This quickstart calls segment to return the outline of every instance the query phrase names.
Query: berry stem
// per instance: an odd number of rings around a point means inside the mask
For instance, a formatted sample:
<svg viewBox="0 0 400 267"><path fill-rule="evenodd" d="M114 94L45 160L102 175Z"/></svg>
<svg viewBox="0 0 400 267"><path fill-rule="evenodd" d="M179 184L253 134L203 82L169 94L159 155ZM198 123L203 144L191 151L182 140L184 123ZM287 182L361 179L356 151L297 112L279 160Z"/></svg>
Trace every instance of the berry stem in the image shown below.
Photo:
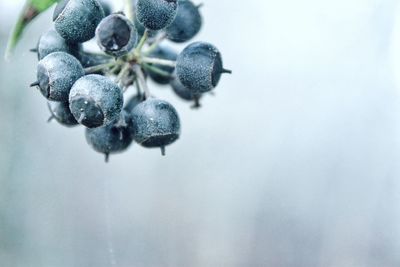
<svg viewBox="0 0 400 267"><path fill-rule="evenodd" d="M143 63L142 65L145 69L160 75L167 77L171 77L171 75L167 72L155 66L151 65L147 63Z"/></svg>
<svg viewBox="0 0 400 267"><path fill-rule="evenodd" d="M158 35L157 39L155 40L143 54L143 55L147 56L148 55L156 49L162 41L166 39L167 35L166 33L161 33L163 34Z"/></svg>
<svg viewBox="0 0 400 267"><path fill-rule="evenodd" d="M140 41L133 54L135 55L133 56L139 57L140 53L141 53L142 49L146 42L148 37L148 29L145 29L144 33Z"/></svg>
<svg viewBox="0 0 400 267"><path fill-rule="evenodd" d="M137 76L138 80L138 84L143 91L144 91L145 99L149 98L151 95L145 79L145 77L141 68L139 65L135 65L135 72Z"/></svg>
<svg viewBox="0 0 400 267"><path fill-rule="evenodd" d="M125 64L124 64L121 70L115 80L115 83L119 84L128 72L130 67L130 65L131 64L127 63Z"/></svg>
<svg viewBox="0 0 400 267"><path fill-rule="evenodd" d="M143 57L139 60L144 63L148 63L153 64L165 66L174 67L176 66L176 62L174 61L157 58L147 57Z"/></svg>
<svg viewBox="0 0 400 267"><path fill-rule="evenodd" d="M107 63L94 66L86 68L85 69L85 73L88 74L95 73L99 71L106 70L119 64L122 64L114 61L112 61Z"/></svg>

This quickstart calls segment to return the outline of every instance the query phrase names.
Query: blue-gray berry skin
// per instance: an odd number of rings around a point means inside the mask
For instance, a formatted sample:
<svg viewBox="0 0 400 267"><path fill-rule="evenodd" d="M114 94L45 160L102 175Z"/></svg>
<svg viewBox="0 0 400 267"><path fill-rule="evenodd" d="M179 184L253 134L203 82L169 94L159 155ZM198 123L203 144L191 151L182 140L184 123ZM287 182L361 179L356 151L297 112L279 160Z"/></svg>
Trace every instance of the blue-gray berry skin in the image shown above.
<svg viewBox="0 0 400 267"><path fill-rule="evenodd" d="M176 73L182 84L195 93L195 94L207 92L216 87L220 79L222 73L230 73L232 72L223 68L222 58L220 53L216 47L208 43L202 42L195 42L186 47L180 54L177 59L176 66Z"/></svg>
<svg viewBox="0 0 400 267"><path fill-rule="evenodd" d="M167 102L163 100L153 98L149 98L135 107L132 111L133 132L135 141L145 147L159 147L163 148L177 140L180 134L180 121L177 112L173 106Z"/></svg>
<svg viewBox="0 0 400 267"><path fill-rule="evenodd" d="M62 0L57 5L54 11L53 18L55 28L60 35L68 42L74 43L87 41L91 39L95 36L95 31L97 26L104 17L104 12L100 4L97 0Z"/></svg>
<svg viewBox="0 0 400 267"><path fill-rule="evenodd" d="M98 152L106 155L106 159L109 154L115 153L122 152L128 148L131 144L133 140L133 134L132 130L133 125L132 121L131 116L128 112L123 111L120 117L111 123L107 125L100 127L91 129L87 128L85 132L86 139L88 143L92 148Z"/></svg>
<svg viewBox="0 0 400 267"><path fill-rule="evenodd" d="M76 120L81 124L89 128L94 128L106 125L119 118L123 104L123 97L122 90L112 81L108 78L97 74L85 75L74 83L69 95L70 109Z"/></svg>
<svg viewBox="0 0 400 267"><path fill-rule="evenodd" d="M78 125L78 123L71 112L69 108L69 103L67 102L49 102L48 105L51 115L50 119L54 119L61 124L65 126L70 127Z"/></svg>
<svg viewBox="0 0 400 267"><path fill-rule="evenodd" d="M151 71L151 69L148 70L148 73L151 79L155 82L162 85L168 84L170 82L172 73L174 72L175 68L173 67L161 65L155 65L156 67L169 74L169 76L165 75L162 75L158 73ZM174 61L177 59L178 54L172 49L166 46L161 46L160 44L155 50L151 52L149 56L152 57L157 58Z"/></svg>
<svg viewBox="0 0 400 267"><path fill-rule="evenodd" d="M38 62L37 75L38 85L42 94L48 99L54 101L68 101L70 89L77 80L84 75L84 70L79 61L71 55L64 52L56 52L48 55Z"/></svg>
<svg viewBox="0 0 400 267"><path fill-rule="evenodd" d="M96 30L96 34L97 42L100 48L106 53L114 56L115 57L119 57L124 55L131 51L137 43L138 36L137 31L135 27L131 21L121 14L116 13L108 16L103 19L98 26Z"/></svg>
<svg viewBox="0 0 400 267"><path fill-rule="evenodd" d="M39 60L43 59L44 57L54 52L65 52L70 54L78 58L80 54L81 49L81 45L76 43L67 43L64 38L61 37L56 30L51 29L46 32L40 37L36 48Z"/></svg>
<svg viewBox="0 0 400 267"><path fill-rule="evenodd" d="M191 90L184 86L176 76L174 76L174 77L170 82L170 84L173 90L176 94L178 96L182 99L187 101L191 101L195 100L196 96ZM199 95L198 97L200 97Z"/></svg>
<svg viewBox="0 0 400 267"><path fill-rule="evenodd" d="M168 39L174 42L179 43L185 42L193 38L200 31L202 24L202 19L201 15L199 11L199 6L194 5L193 1L185 0L179 0L178 5L177 14L174 20L165 30Z"/></svg>
<svg viewBox="0 0 400 267"><path fill-rule="evenodd" d="M131 113L134 108L139 104L144 101L144 95L142 94L137 94L133 96L126 102L124 109L126 111L130 113Z"/></svg>
<svg viewBox="0 0 400 267"><path fill-rule="evenodd" d="M138 0L136 4L136 12L138 20L144 27L150 30L159 30L164 28L171 24L175 17L177 12L177 7L178 5L177 0Z"/></svg>

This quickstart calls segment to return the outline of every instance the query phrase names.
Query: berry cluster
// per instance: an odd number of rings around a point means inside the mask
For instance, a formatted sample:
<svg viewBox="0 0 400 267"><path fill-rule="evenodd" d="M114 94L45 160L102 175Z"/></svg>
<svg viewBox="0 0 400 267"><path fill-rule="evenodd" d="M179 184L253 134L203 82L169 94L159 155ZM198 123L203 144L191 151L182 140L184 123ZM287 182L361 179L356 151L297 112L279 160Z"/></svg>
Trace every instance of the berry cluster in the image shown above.
<svg viewBox="0 0 400 267"><path fill-rule="evenodd" d="M180 134L180 121L176 109L168 102L152 97L146 82L148 78L161 85L170 85L178 97L195 103L193 107L200 107L199 98L217 86L222 73L231 73L224 69L220 52L213 45L203 42L196 42L189 45L179 54L161 43L166 39L176 43L189 42L199 31L202 24L202 18L199 11L200 5L196 5L189 0L132 0L126 14L122 12L112 13L110 6L100 0L62 0L56 6L53 17L54 28L46 32L41 36L34 50L38 54L37 81L30 86L37 86L48 101L51 118L66 126L82 125L86 127L86 140L97 151L106 155L123 151L134 141L147 148L159 147L164 155L166 146L177 140ZM103 53L91 53L83 49L83 43L91 40L95 38L99 47ZM130 86L136 86L137 93L128 100L124 102L124 93Z"/></svg>

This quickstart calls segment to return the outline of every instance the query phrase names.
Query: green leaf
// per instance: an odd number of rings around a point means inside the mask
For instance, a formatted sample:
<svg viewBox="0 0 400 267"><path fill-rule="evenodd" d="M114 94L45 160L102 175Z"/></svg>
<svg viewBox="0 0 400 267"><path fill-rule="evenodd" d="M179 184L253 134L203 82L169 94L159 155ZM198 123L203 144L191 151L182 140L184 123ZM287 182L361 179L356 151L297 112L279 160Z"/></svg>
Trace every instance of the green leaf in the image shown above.
<svg viewBox="0 0 400 267"><path fill-rule="evenodd" d="M6 59L9 59L13 51L20 39L24 30L28 24L34 20L39 14L45 11L55 3L58 1L56 0L26 0L26 2L14 27L9 38L5 56Z"/></svg>

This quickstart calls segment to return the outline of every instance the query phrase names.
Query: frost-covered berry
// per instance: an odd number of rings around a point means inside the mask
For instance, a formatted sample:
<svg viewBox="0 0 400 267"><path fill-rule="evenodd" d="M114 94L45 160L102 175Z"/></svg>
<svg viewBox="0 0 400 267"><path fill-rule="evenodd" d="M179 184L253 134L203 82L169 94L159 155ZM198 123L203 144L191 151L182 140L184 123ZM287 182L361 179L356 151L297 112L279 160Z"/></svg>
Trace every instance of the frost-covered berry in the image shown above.
<svg viewBox="0 0 400 267"><path fill-rule="evenodd" d="M165 147L178 139L180 134L180 121L177 112L173 106L167 102L163 100L153 98L149 98L135 107L132 111L133 132L135 141L145 147L161 147L163 155Z"/></svg>
<svg viewBox="0 0 400 267"><path fill-rule="evenodd" d="M97 42L99 46L105 53L118 57L122 56L128 53L137 43L138 35L135 27L131 21L121 14L116 13L108 16L103 19L97 27L96 32Z"/></svg>
<svg viewBox="0 0 400 267"><path fill-rule="evenodd" d="M150 30L159 30L164 28L171 24L175 17L177 12L177 0L138 0L136 4L136 12L138 20L144 27Z"/></svg>
<svg viewBox="0 0 400 267"><path fill-rule="evenodd" d="M182 84L195 93L203 93L211 90L216 87L220 79L222 73L231 73L231 71L224 69L221 55L217 48L209 43L201 42L195 42L186 47L180 54L177 59L176 66L176 73Z"/></svg>
<svg viewBox="0 0 400 267"><path fill-rule="evenodd" d="M108 78L97 74L91 74L83 77L76 81L71 90L69 95L70 109L76 120L81 124L89 128L94 128L106 125L119 118L123 104L123 97L121 89L112 81Z"/></svg>
<svg viewBox="0 0 400 267"><path fill-rule="evenodd" d="M202 24L202 19L201 15L199 11L199 6L194 5L193 1L185 0L179 0L178 5L177 14L174 20L165 30L168 39L174 42L179 43L185 42L191 39L200 31Z"/></svg>
<svg viewBox="0 0 400 267"><path fill-rule="evenodd" d="M77 42L84 42L92 39L95 35L95 31L97 26L104 17L104 12L100 4L97 0L61 0L57 5L54 11L53 18L55 28L60 35L68 42L76 43Z"/></svg>
<svg viewBox="0 0 400 267"><path fill-rule="evenodd" d="M46 56L54 52L65 52L70 54L78 58L81 50L81 45L76 43L67 43L64 38L61 37L56 30L50 29L40 36L36 49L31 50L37 52L38 58L40 60Z"/></svg>
<svg viewBox="0 0 400 267"><path fill-rule="evenodd" d="M72 86L78 79L84 75L84 70L79 61L71 55L64 52L56 52L48 55L39 61L37 68L37 81L30 86L39 86L41 93L48 99L54 101L68 101L69 92Z"/></svg>
<svg viewBox="0 0 400 267"><path fill-rule="evenodd" d="M157 83L160 84L165 85L163 84L168 84L171 79L171 76L175 69L176 68L168 66L160 65L155 65L157 68L162 70L166 75L155 72L150 69L149 68L148 73L151 79ZM161 46L160 44L155 50L151 52L149 56L151 57L168 60L175 61L177 58L178 54L172 49L166 46Z"/></svg>
<svg viewBox="0 0 400 267"><path fill-rule="evenodd" d="M108 155L112 153L116 153L121 152L125 150L129 147L133 140L132 123L131 115L127 112L123 111L120 117L111 123L107 125L100 127L91 129L87 128L85 133L86 139L89 145L95 150L100 153L104 153L106 157L106 161L108 161Z"/></svg>
<svg viewBox="0 0 400 267"><path fill-rule="evenodd" d="M68 127L78 125L78 123L71 112L69 108L69 103L67 102L48 102L48 107L51 113L51 118L50 116L49 121L53 119L54 119L61 124Z"/></svg>

